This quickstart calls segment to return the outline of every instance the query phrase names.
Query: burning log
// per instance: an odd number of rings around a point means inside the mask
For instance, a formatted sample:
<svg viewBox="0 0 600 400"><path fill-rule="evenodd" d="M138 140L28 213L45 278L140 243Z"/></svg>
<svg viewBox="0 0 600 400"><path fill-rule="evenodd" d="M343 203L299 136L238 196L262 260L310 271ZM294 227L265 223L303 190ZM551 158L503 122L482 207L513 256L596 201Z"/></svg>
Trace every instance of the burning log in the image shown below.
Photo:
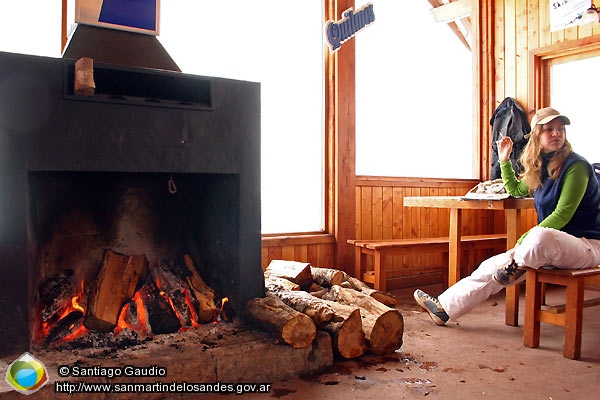
<svg viewBox="0 0 600 400"><path fill-rule="evenodd" d="M392 296L380 291L374 289L370 287L359 279L350 276L344 273L345 277L343 283L347 283L349 287L373 298L386 305L391 307L397 304L397 299Z"/></svg>
<svg viewBox="0 0 600 400"><path fill-rule="evenodd" d="M82 312L77 310L78 311L73 311L56 323L51 329L48 335L44 340L44 344L48 345L60 340L64 339L73 334L83 327L84 315Z"/></svg>
<svg viewBox="0 0 600 400"><path fill-rule="evenodd" d="M76 286L73 278L74 272L71 270L65 270L60 273L46 280L41 284L38 292L41 305L42 305L41 318L43 322L52 321L56 321L67 309L70 305L72 297L76 295Z"/></svg>
<svg viewBox="0 0 600 400"><path fill-rule="evenodd" d="M213 289L206 284L198 272L191 258L188 254L184 254L184 259L185 265L191 274L187 277L187 281L193 291L195 296L198 301L198 321L206 323L212 321L217 308L215 304L215 294Z"/></svg>
<svg viewBox="0 0 600 400"><path fill-rule="evenodd" d="M330 287L334 285L341 285L344 280L345 273L340 270L329 268L311 267L311 273L314 281L318 284L324 287Z"/></svg>
<svg viewBox="0 0 600 400"><path fill-rule="evenodd" d="M332 339L332 346L336 354L348 359L359 357L367 351L367 347L365 339L365 334L362 328L362 320L359 308L346 305L331 301L322 300L327 304L335 311L336 317L330 322L322 327L323 330L329 333Z"/></svg>
<svg viewBox="0 0 600 400"><path fill-rule="evenodd" d="M280 260L272 260L265 271L265 276L270 277L277 277L289 280L299 285L303 290L310 287L313 282L313 279L311 271L310 264L301 262Z"/></svg>
<svg viewBox="0 0 600 400"><path fill-rule="evenodd" d="M292 308L310 317L317 326L320 326L332 320L335 315L335 311L326 303L320 299L304 291L267 291L267 294L279 297L283 302Z"/></svg>
<svg viewBox="0 0 600 400"><path fill-rule="evenodd" d="M361 308L361 312L363 329L369 350L376 354L387 354L392 352L401 347L403 338L404 323L402 314L398 311L385 305L371 297L367 295L352 289L343 288L339 286L333 286L330 290L324 297L324 299L335 301L339 303Z"/></svg>
<svg viewBox="0 0 600 400"><path fill-rule="evenodd" d="M175 312L166 298L165 294L158 289L152 279L148 279L140 290L140 296L145 309L151 331L155 334L175 333L182 327L180 321Z"/></svg>
<svg viewBox="0 0 600 400"><path fill-rule="evenodd" d="M154 265L150 268L151 274L159 289L166 294L169 302L179 318L183 327L192 327L197 321L196 315L198 314L199 306L198 300L192 296L192 291L187 282L179 275L174 272L170 265L162 261L159 265Z"/></svg>
<svg viewBox="0 0 600 400"><path fill-rule="evenodd" d="M278 297L269 295L263 298L256 298L247 302L244 311L244 316L252 323L268 331L278 339L294 348L303 348L311 344L316 336L316 327L314 323L308 316L293 309L287 305Z"/></svg>
<svg viewBox="0 0 600 400"><path fill-rule="evenodd" d="M116 326L120 312L124 304L134 295L136 287L141 277L145 272L148 266L148 262L145 255L133 255L127 256L106 249L97 275L88 298L88 304L84 324L88 329L105 332L112 331Z"/></svg>

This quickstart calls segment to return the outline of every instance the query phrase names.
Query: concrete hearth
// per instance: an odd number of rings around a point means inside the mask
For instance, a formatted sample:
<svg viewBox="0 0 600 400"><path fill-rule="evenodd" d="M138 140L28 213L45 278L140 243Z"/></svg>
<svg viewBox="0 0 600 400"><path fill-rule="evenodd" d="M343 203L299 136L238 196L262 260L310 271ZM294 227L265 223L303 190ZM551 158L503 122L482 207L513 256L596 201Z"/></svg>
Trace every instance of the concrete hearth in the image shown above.
<svg viewBox="0 0 600 400"><path fill-rule="evenodd" d="M294 349L289 346L277 343L272 336L260 330L249 329L235 322L230 324L208 324L196 329L174 334L155 336L152 341L126 349L114 351L98 348L62 352L46 349L31 353L46 366L50 381L34 395L36 399L74 398L68 394L56 394L55 382L111 383L116 384L129 383L140 384L161 382L169 385L174 382L192 384L265 383L269 384L299 375L312 373L334 364L330 335L320 331L312 344L302 349ZM124 367L128 365L139 367L155 367L166 369L166 376L150 377L118 377L111 379L103 377L59 377L59 366L66 366L72 369L77 366L81 372L86 367ZM0 398L5 399L20 399L23 395L15 391L2 379L0 383ZM0 360L0 376L5 377L8 366L14 359L4 358ZM163 393L151 394L145 393L142 397L146 399L163 398L176 394ZM93 398L114 398L112 393L97 393ZM140 393L118 395L119 399L141 397Z"/></svg>

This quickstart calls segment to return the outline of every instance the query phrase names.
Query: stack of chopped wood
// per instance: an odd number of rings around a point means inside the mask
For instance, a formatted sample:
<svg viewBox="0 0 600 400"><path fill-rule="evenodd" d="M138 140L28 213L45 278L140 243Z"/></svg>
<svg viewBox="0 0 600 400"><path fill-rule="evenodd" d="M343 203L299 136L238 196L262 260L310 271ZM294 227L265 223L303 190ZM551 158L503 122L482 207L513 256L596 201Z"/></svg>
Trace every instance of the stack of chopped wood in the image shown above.
<svg viewBox="0 0 600 400"><path fill-rule="evenodd" d="M245 319L270 332L279 340L295 348L301 348L310 345L315 338L317 329L325 331L331 335L333 348L336 354L345 358L353 358L361 356L368 350L376 354L385 354L393 352L402 345L403 331L403 317L400 312L392 307L396 304L396 299L388 294L374 290L361 281L337 269L313 267L309 264L295 261L273 260L264 272L265 277L266 297L253 299L247 303L244 312Z"/></svg>

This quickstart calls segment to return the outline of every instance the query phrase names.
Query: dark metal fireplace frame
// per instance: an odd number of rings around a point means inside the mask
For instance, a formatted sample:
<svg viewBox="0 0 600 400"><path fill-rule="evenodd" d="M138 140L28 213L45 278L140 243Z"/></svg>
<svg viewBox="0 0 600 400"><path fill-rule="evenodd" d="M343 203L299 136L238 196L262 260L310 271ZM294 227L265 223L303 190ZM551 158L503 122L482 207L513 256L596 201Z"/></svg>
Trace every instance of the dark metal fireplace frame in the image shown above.
<svg viewBox="0 0 600 400"><path fill-rule="evenodd" d="M219 243L221 250L237 254L237 265L217 265L229 270L226 289L238 312L250 298L264 296L264 285L261 266L260 219L260 85L255 83L141 68L95 64L96 94L90 98L76 97L72 91L73 60L0 53L0 356L19 354L31 348L32 301L38 281L34 275L38 244L32 234L32 223L29 209L31 176L50 173L100 173L203 174L224 174L237 176L239 183L239 223L233 224L239 231L225 236L237 238L231 243Z"/></svg>

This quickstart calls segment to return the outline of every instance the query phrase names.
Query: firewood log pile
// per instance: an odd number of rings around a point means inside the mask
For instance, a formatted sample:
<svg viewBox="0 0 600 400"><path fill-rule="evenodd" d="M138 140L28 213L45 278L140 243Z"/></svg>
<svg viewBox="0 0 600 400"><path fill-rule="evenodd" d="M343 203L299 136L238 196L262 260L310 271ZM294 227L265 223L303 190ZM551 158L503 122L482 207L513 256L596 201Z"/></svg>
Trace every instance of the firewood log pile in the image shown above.
<svg viewBox="0 0 600 400"><path fill-rule="evenodd" d="M402 314L393 307L397 299L387 294L373 289L361 281L337 269L314 267L307 263L293 261L273 260L264 272L266 293L265 298L257 298L249 301L244 310L243 315L246 321L269 332L278 340L294 348L302 348L311 344L315 337L318 329L329 333L332 339L332 346L336 355L349 359L359 357L368 351L379 355L391 353L402 346L404 325Z"/></svg>

